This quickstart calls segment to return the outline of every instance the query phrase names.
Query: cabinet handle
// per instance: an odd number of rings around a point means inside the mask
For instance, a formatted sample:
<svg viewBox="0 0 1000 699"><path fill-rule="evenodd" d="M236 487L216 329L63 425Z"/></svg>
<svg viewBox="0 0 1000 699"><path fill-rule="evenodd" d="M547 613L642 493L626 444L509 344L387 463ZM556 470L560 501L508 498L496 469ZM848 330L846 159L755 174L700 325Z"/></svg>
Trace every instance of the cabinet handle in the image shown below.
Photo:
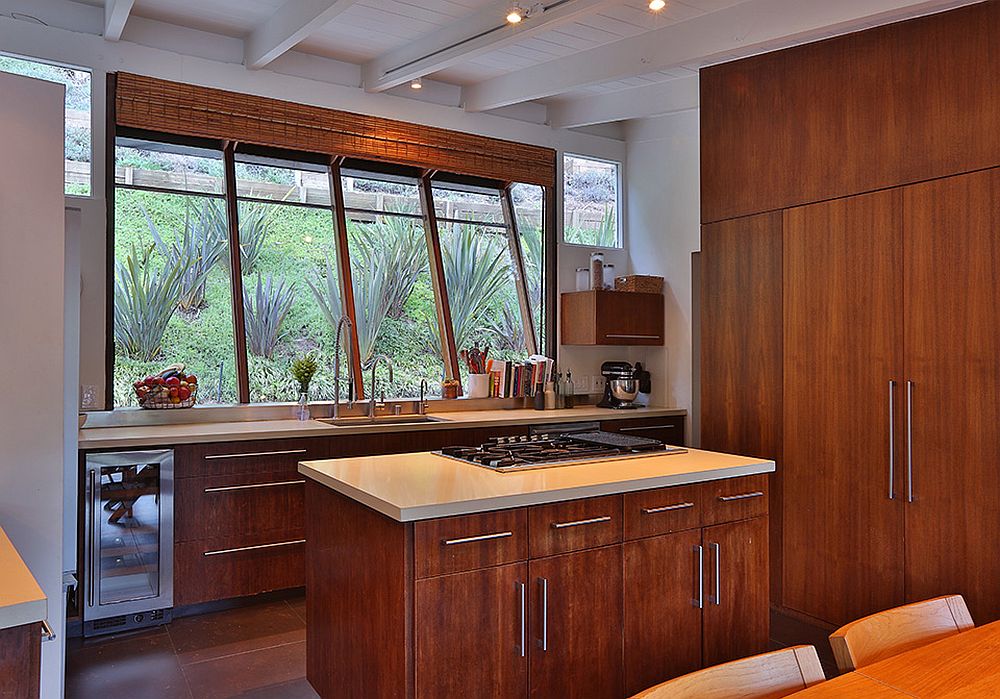
<svg viewBox="0 0 1000 699"><path fill-rule="evenodd" d="M894 400L896 380L889 380L888 385L888 409L889 419L888 426L889 438L888 499L894 500L894 468L895 456L894 433Z"/></svg>
<svg viewBox="0 0 1000 699"><path fill-rule="evenodd" d="M447 539L442 541L442 545L452 545L490 540L510 537L514 534L510 531L500 532L453 539Z"/></svg>
<svg viewBox="0 0 1000 699"><path fill-rule="evenodd" d="M202 554L205 556L211 556L234 553L246 551L266 549L301 544L303 544L307 541L304 539L249 546L218 550L207 551Z"/></svg>
<svg viewBox="0 0 1000 699"><path fill-rule="evenodd" d="M101 521L98 519L99 503L99 496L97 490L96 477L97 473L96 468L89 469L90 497L91 510L90 515L91 521L87 522L90 554L87 561L87 579L89 606L94 608L95 604L95 568L94 564L95 540L94 529L96 521Z"/></svg>
<svg viewBox="0 0 1000 699"><path fill-rule="evenodd" d="M601 516L592 518L565 522L552 523L552 528L557 529L600 523L610 521L612 516Z"/></svg>
<svg viewBox="0 0 1000 699"><path fill-rule="evenodd" d="M724 496L719 496L719 500L723 502L728 502L749 499L764 496L764 491L755 491L736 495Z"/></svg>
<svg viewBox="0 0 1000 699"><path fill-rule="evenodd" d="M542 604L542 637L538 640L538 644L542 651L547 651L547 594L548 582L546 578L538 578L539 583L541 584Z"/></svg>
<svg viewBox="0 0 1000 699"><path fill-rule="evenodd" d="M694 507L694 503L690 502L683 502L683 503L651 508L642 508L642 514L654 514L664 512L686 509Z"/></svg>
<svg viewBox="0 0 1000 699"><path fill-rule="evenodd" d="M721 606L721 584L720 580L721 564L721 546L717 543L713 543L709 545L713 549L714 555L714 573L715 577L714 584L714 602L716 606Z"/></svg>
<svg viewBox="0 0 1000 699"><path fill-rule="evenodd" d="M660 339L661 335L635 334L616 334L606 333L605 338L628 339Z"/></svg>
<svg viewBox="0 0 1000 699"><path fill-rule="evenodd" d="M665 424L663 425L656 425L632 427L623 427L619 428L619 432L628 432L647 431L665 429L672 429L676 426L672 424Z"/></svg>
<svg viewBox="0 0 1000 699"><path fill-rule="evenodd" d="M703 609L704 605L704 550L702 545L696 545L693 549L697 556L697 584L696 595L691 602L699 609Z"/></svg>
<svg viewBox="0 0 1000 699"><path fill-rule="evenodd" d="M906 422L907 444L907 500L910 504L914 501L913 488L913 469L912 446L912 390L915 383L911 380L907 380L907 393L906 397L907 403Z"/></svg>
<svg viewBox="0 0 1000 699"><path fill-rule="evenodd" d="M519 587L519 604L520 620L519 643L518 650L522 658L526 656L526 611L525 607L526 603L526 587L524 582L519 581L515 584Z"/></svg>
<svg viewBox="0 0 1000 699"><path fill-rule="evenodd" d="M263 456L282 455L306 453L307 449L300 449L280 450L270 451L239 453L208 455L204 456L204 460L211 460L237 458L243 458Z"/></svg>
<svg viewBox="0 0 1000 699"><path fill-rule="evenodd" d="M203 489L205 493L211 493L235 491L253 489L273 487L283 486L304 484L306 480L294 480L278 482L272 482L253 484L213 487Z"/></svg>
<svg viewBox="0 0 1000 699"><path fill-rule="evenodd" d="M56 635L49 623L48 619L43 619L41 622L41 629L42 641L51 641L55 639Z"/></svg>

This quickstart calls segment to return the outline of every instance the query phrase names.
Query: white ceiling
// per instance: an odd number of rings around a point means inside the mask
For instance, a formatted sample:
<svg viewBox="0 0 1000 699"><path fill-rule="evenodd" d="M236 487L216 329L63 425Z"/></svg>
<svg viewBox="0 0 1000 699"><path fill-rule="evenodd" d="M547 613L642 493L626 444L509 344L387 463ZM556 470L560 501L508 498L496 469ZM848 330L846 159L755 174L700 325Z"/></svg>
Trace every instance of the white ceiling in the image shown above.
<svg viewBox="0 0 1000 699"><path fill-rule="evenodd" d="M703 65L965 4L971 0L669 0L663 12L652 13L644 0L565 0L552 9L557 0L542 0L547 11L522 23L517 30L502 28L475 42L462 42L490 28L502 26L509 0L146 0L135 0L127 17L141 17L254 42L245 63L262 67L288 49L362 66L366 89L373 92L395 87L416 75L462 88L462 102L468 111L482 111L532 101L561 106L559 127L645 116L643 110L665 109L659 90L683 90L690 97L669 103L682 108L696 106L696 92L686 85ZM75 0L97 6L127 6L133 0ZM127 21L122 38L129 39ZM533 0L521 0L523 8Z"/></svg>

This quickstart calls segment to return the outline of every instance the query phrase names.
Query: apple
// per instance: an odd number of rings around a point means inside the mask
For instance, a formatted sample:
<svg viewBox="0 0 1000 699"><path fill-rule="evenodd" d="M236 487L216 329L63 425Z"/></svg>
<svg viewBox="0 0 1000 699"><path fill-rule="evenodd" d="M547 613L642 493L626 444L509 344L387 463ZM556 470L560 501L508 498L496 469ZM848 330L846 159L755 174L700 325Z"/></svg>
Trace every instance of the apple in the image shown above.
<svg viewBox="0 0 1000 699"><path fill-rule="evenodd" d="M190 389L183 385L177 389L178 393L177 394L181 401L187 400L190 397L191 393Z"/></svg>
<svg viewBox="0 0 1000 699"><path fill-rule="evenodd" d="M165 379L165 385L172 387L176 387L180 385L180 379L176 376L172 376Z"/></svg>
<svg viewBox="0 0 1000 699"><path fill-rule="evenodd" d="M196 376L192 374L187 376L187 380L189 384L197 384L198 380Z"/></svg>

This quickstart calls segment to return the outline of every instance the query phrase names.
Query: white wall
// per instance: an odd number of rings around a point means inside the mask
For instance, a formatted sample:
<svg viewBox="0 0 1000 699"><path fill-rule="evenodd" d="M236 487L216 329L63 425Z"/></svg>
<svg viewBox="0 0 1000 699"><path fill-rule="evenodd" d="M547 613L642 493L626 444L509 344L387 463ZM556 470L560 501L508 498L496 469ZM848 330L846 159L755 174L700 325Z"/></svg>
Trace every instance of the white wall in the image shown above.
<svg viewBox="0 0 1000 699"><path fill-rule="evenodd" d="M692 299L691 256L700 246L699 114L696 109L655 118L630 122L627 128L628 157L626 170L629 194L627 204L630 237L629 254L633 273L665 276L665 344L663 348L634 348L631 354L632 361L642 361L653 376L654 388L651 403L692 409L693 391L692 366ZM697 426L691 423L696 416L690 415L688 435L697 434Z"/></svg>
<svg viewBox="0 0 1000 699"><path fill-rule="evenodd" d="M75 406L63 402L67 380L75 389L75 371L65 372L65 251L63 177L64 87L53 83L0 73L0 281L0 385L4 388L0 403L0 521L48 598L48 619L59 640L42 644L42 698L61 697L63 672L64 600L62 590L63 484L65 460L70 453L70 469L76 462L76 430L66 426L75 416Z"/></svg>

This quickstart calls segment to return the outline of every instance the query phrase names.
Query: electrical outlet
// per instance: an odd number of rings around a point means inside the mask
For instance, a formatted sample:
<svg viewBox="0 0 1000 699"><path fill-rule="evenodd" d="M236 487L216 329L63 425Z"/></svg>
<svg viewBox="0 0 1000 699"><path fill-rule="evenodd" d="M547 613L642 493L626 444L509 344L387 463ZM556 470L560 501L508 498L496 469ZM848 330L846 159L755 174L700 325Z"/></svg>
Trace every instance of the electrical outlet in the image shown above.
<svg viewBox="0 0 1000 699"><path fill-rule="evenodd" d="M595 375L593 379L591 392L596 394L597 393L603 393L604 389L604 383L605 381L603 375Z"/></svg>
<svg viewBox="0 0 1000 699"><path fill-rule="evenodd" d="M94 385L87 384L81 386L80 408L84 410L91 410L97 408L97 387Z"/></svg>
<svg viewBox="0 0 1000 699"><path fill-rule="evenodd" d="M591 377L587 375L581 375L577 376L574 376L574 386L576 394L589 394L590 392Z"/></svg>

